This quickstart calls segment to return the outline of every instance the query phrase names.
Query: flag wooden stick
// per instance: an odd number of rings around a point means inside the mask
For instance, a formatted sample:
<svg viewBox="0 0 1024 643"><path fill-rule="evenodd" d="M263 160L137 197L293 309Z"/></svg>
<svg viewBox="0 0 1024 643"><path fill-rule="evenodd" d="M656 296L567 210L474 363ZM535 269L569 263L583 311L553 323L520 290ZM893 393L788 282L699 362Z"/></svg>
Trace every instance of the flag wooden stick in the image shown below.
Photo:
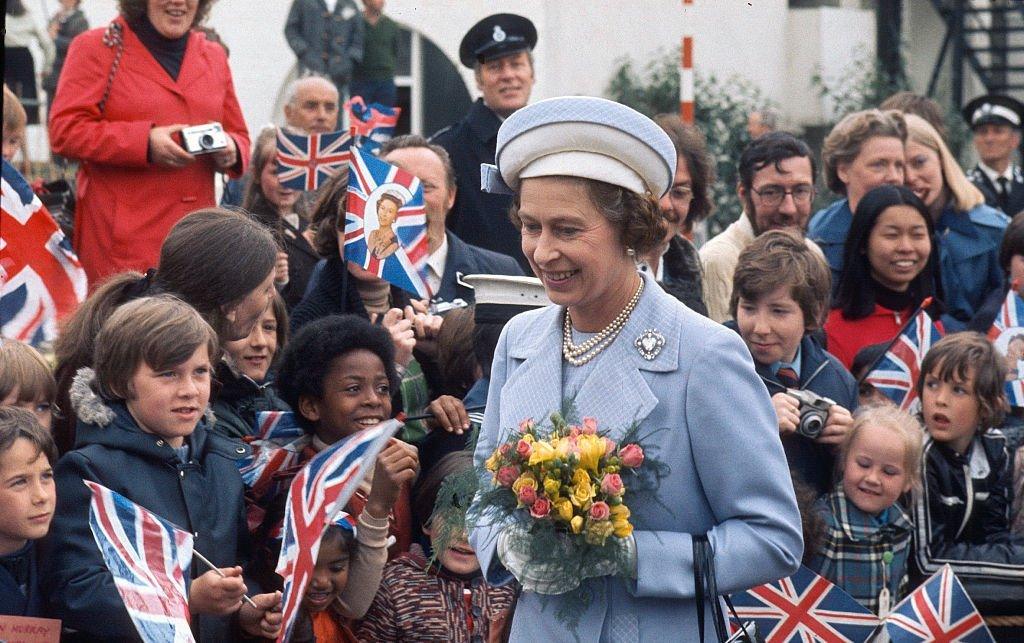
<svg viewBox="0 0 1024 643"><path fill-rule="evenodd" d="M933 302L933 297L929 296L924 299L919 307L914 310L914 311L901 326L895 336L887 344L885 350L880 353L856 381L858 387L873 371L914 319L916 319L918 315L922 310L926 310Z"/></svg>
<svg viewBox="0 0 1024 643"><path fill-rule="evenodd" d="M194 556L207 566L219 576L225 578L226 576L220 569L204 556L196 550L193 550ZM243 594L243 598L252 608L260 609L248 595Z"/></svg>

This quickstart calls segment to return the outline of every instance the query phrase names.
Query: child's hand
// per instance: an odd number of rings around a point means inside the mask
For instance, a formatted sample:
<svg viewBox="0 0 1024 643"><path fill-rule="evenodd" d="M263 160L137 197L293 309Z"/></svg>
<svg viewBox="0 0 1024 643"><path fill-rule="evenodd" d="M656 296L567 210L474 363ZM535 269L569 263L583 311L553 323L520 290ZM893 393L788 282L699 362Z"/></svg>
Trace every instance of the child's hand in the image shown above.
<svg viewBox="0 0 1024 643"><path fill-rule="evenodd" d="M386 517L397 500L401 486L414 480L418 472L418 452L416 447L393 438L379 454L376 462L373 481L365 509L371 516L381 519Z"/></svg>
<svg viewBox="0 0 1024 643"><path fill-rule="evenodd" d="M450 433L455 433L459 435L470 428L470 421L462 401L450 395L444 395L434 400L429 404L428 410L434 417L429 421L432 426L439 427Z"/></svg>
<svg viewBox="0 0 1024 643"><path fill-rule="evenodd" d="M395 362L403 367L407 367L411 360L416 343L412 320L403 318L403 310L396 308L392 308L386 312L381 323L389 332L395 348Z"/></svg>
<svg viewBox="0 0 1024 643"><path fill-rule="evenodd" d="M289 271L288 256L286 252L278 251L276 257L274 269L275 271L274 283L280 286L286 285L289 281Z"/></svg>
<svg viewBox="0 0 1024 643"><path fill-rule="evenodd" d="M257 607L244 603L240 609L238 618L240 627L249 635L264 638L277 638L282 622L281 601L282 592L277 592L256 595L251 598Z"/></svg>
<svg viewBox="0 0 1024 643"><path fill-rule="evenodd" d="M795 432L799 424L799 402L794 398L784 392L780 392L772 396L771 400L776 412L780 434L784 435Z"/></svg>
<svg viewBox="0 0 1024 643"><path fill-rule="evenodd" d="M237 610L246 591L246 587L242 579L242 567L220 568L225 577L218 575L216 571L210 570L193 580L190 585L189 598L189 612L224 616L230 614Z"/></svg>
<svg viewBox="0 0 1024 643"><path fill-rule="evenodd" d="M845 437L852 427L854 421L851 412L840 405L836 404L830 408L827 419L822 432L815 441L820 444L838 445L842 443Z"/></svg>

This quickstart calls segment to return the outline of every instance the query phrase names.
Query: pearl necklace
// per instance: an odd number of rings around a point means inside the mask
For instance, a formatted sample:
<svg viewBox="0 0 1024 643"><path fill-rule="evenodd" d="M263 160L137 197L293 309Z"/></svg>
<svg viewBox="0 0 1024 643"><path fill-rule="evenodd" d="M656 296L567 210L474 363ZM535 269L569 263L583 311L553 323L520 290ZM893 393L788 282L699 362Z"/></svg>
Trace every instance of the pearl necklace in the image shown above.
<svg viewBox="0 0 1024 643"><path fill-rule="evenodd" d="M611 323L594 336L581 344L577 345L572 342L572 321L567 307L565 313L563 328L563 342L562 351L564 359L573 366L582 366L593 359L612 343L624 326L638 302L644 288L644 281L641 277L639 286L630 300L620 313L613 319Z"/></svg>

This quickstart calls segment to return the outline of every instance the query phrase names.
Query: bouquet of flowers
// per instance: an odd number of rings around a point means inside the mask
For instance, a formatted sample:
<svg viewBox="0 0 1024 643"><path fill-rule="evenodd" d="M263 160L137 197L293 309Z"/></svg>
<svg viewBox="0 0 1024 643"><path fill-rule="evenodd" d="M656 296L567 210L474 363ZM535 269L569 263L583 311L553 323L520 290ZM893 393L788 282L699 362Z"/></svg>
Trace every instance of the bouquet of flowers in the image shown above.
<svg viewBox="0 0 1024 643"><path fill-rule="evenodd" d="M569 424L560 413L550 415L551 426L540 426L531 419L524 420L484 463L492 483L478 498L477 513L511 523L503 532L500 554L505 565L527 589L543 594L588 593L581 582L586 578L635 573L635 548L631 536L633 531L627 499L627 483L640 482L636 475L645 463L645 452L637 442L627 442L632 431L619 444L599 429L595 418L585 418L578 424ZM588 601L582 595L569 602Z"/></svg>

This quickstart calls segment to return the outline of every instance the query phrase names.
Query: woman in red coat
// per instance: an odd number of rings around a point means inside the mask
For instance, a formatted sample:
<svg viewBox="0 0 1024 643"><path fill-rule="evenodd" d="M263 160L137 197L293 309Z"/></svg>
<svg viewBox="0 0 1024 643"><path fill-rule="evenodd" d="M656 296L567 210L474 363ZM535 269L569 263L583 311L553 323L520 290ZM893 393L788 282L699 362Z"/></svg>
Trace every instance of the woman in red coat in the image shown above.
<svg viewBox="0 0 1024 643"><path fill-rule="evenodd" d="M80 160L74 246L92 284L110 275L129 269L143 271L156 264L160 246L171 227L189 212L215 204L214 177L218 171L237 178L246 170L250 140L235 93L224 49L193 29L206 15L213 0L119 0L121 14L105 29L90 30L75 39L70 48L51 110L49 133L54 153ZM227 136L227 148L210 154L194 155L184 151L176 134L183 128L212 122L220 122Z"/></svg>

